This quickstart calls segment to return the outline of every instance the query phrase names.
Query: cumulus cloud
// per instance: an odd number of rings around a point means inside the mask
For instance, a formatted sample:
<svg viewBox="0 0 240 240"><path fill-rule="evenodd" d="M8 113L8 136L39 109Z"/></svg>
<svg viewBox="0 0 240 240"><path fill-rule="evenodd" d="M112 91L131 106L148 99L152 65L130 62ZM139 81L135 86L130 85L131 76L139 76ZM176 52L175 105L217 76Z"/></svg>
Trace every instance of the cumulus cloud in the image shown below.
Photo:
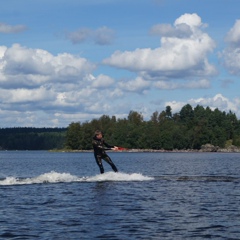
<svg viewBox="0 0 240 240"><path fill-rule="evenodd" d="M84 42L87 40L92 40L95 44L100 45L108 45L112 44L115 38L115 34L114 30L111 29L104 26L95 30L94 30L87 28L81 28L77 30L66 34L67 39L68 39L74 44L79 44Z"/></svg>
<svg viewBox="0 0 240 240"><path fill-rule="evenodd" d="M234 75L240 75L240 20L237 20L234 25L227 34L225 39L227 44L227 46L219 55L220 58L223 64L230 73Z"/></svg>
<svg viewBox="0 0 240 240"><path fill-rule="evenodd" d="M186 38L191 36L192 32L190 26L184 23L182 24L177 24L177 25L173 27L172 25L168 24L158 24L154 26L150 29L150 34L155 35L159 35L163 37L171 37Z"/></svg>
<svg viewBox="0 0 240 240"><path fill-rule="evenodd" d="M118 85L122 90L132 92L144 93L144 91L145 91L150 87L150 83L146 81L142 78L141 77L137 77L136 79L128 81L120 81L118 84Z"/></svg>
<svg viewBox="0 0 240 240"><path fill-rule="evenodd" d="M215 49L215 44L211 37L204 31L205 25L197 14L184 14L175 20L173 24L156 24L150 29L150 33L160 37L160 46L156 48L138 48L133 51L117 51L108 58L103 60L104 64L114 67L123 69L128 71L118 71L117 75L119 79L109 76L104 73L94 74L95 70L99 71L96 64L85 58L67 53L61 53L54 55L43 49L30 48L15 44L10 47L0 46L0 117L4 122L24 126L66 126L73 121L82 121L100 117L104 114L114 115L118 117L126 117L130 109L151 114L150 110L152 106L146 100L154 101L154 94L159 90L192 89L207 89L211 87L210 77L216 73L216 68L208 61L208 55ZM238 108L240 102L239 98L231 100L218 93L215 97L190 99L178 102L177 101L165 102L166 106L170 105L174 112L179 111L187 102L194 106L198 104L226 111L231 110L240 115ZM111 44L114 39L114 32L106 26L95 30L84 28L68 34L67 36L75 45L89 40L99 45ZM225 64L235 75L239 69L239 49L238 20L226 37L228 47L222 54ZM139 94L145 94L148 98L141 100L141 95L138 102L133 100ZM163 99L161 99L161 106L163 106ZM121 72L126 75L120 76ZM129 75L129 71L134 72Z"/></svg>
<svg viewBox="0 0 240 240"><path fill-rule="evenodd" d="M170 101L165 103L165 106L171 106L173 112L179 112L184 105L189 104L194 107L198 105L200 105L204 107L209 107L213 110L217 108L222 111L229 112L230 110L235 113L239 116L240 114L239 104L240 102L240 98L236 98L231 100L219 93L212 97L207 98L203 98L189 99L188 101L184 102Z"/></svg>
<svg viewBox="0 0 240 240"><path fill-rule="evenodd" d="M42 49L34 49L25 47L18 44L15 44L8 48L5 46L0 46L0 110L8 111L15 109L22 116L26 117L22 112L27 111L32 113L36 112L49 110L69 113L79 111L83 111L90 112L96 102L105 106L104 109L108 109L107 104L102 99L102 94L98 93L102 91L111 98L112 91L105 88L113 85L114 81L111 77L101 74L95 77L92 73L96 68L95 64L90 62L84 58L66 53L62 53L55 56L48 52ZM58 119L54 115L55 122L56 124ZM45 116L44 111L40 115ZM115 93L115 98L118 96Z"/></svg>
<svg viewBox="0 0 240 240"><path fill-rule="evenodd" d="M41 88L35 89L21 89L23 88L15 89L10 89L12 90L4 89L0 89L0 93L2 102L7 103L21 103L42 101L51 100L53 99L51 92L47 91L48 90L42 87Z"/></svg>
<svg viewBox="0 0 240 240"><path fill-rule="evenodd" d="M99 88L104 88L109 87L114 83L114 79L113 79L110 77L103 74L98 75L95 79L94 77L92 84L92 87Z"/></svg>
<svg viewBox="0 0 240 240"><path fill-rule="evenodd" d="M64 53L55 56L44 50L40 49L30 49L22 46L18 44L14 44L11 48L1 47L0 50L0 86L6 87L10 88L11 86L16 87L16 86L35 87L45 83L57 82L61 82L78 81L95 69L95 65L91 63L84 58L74 56L70 54Z"/></svg>
<svg viewBox="0 0 240 240"><path fill-rule="evenodd" d="M203 24L200 17L196 14L184 14L175 21L174 26L166 25L162 25L156 26L151 29L151 33L158 33L162 35L161 40L161 47L154 49L149 48L139 49L139 48L134 51L115 51L110 57L103 60L103 63L115 67L143 74L146 79L153 80L176 78L203 77L210 76L216 74L216 68L208 62L208 54L212 52L215 47L214 41L210 38L208 34L202 31Z"/></svg>
<svg viewBox="0 0 240 240"><path fill-rule="evenodd" d="M22 25L18 25L12 26L14 25L9 25L5 23L0 22L0 33L15 33L22 32L26 30L26 26Z"/></svg>
<svg viewBox="0 0 240 240"><path fill-rule="evenodd" d="M235 24L234 25L227 34L226 39L225 37L226 42L227 42L232 46L236 47L240 47L240 20L236 20Z"/></svg>
<svg viewBox="0 0 240 240"><path fill-rule="evenodd" d="M191 99L190 98L189 103L194 105L198 104L206 107L208 106L213 109L219 108L221 111L229 112L230 110L234 112L235 112L238 116L240 112L238 108L239 100L238 98L231 100L225 97L221 94L217 94L212 98L205 98Z"/></svg>
<svg viewBox="0 0 240 240"><path fill-rule="evenodd" d="M104 74L94 75L93 73L96 68L95 64L82 57L66 53L62 53L54 55L47 51L42 49L36 49L24 47L19 44L15 44L10 47L0 46L0 116L6 124L13 123L15 127L17 125L32 126L37 122L38 126L66 126L73 121L88 120L112 112L116 114L119 112L111 101L121 100L125 93L118 85L112 77ZM5 114L12 113L7 120ZM77 116L81 116L80 120Z"/></svg>
<svg viewBox="0 0 240 240"><path fill-rule="evenodd" d="M182 101L178 101L172 100L174 101L169 101L165 102L165 107L167 106L171 106L172 112L175 113L180 111L183 106L187 104L187 103Z"/></svg>
<svg viewBox="0 0 240 240"><path fill-rule="evenodd" d="M194 88L203 89L207 89L211 87L210 81L206 79L201 79L197 81L189 81L181 82L165 81L158 81L153 84L156 88L164 90L168 90L181 89L179 88L186 89L196 89Z"/></svg>

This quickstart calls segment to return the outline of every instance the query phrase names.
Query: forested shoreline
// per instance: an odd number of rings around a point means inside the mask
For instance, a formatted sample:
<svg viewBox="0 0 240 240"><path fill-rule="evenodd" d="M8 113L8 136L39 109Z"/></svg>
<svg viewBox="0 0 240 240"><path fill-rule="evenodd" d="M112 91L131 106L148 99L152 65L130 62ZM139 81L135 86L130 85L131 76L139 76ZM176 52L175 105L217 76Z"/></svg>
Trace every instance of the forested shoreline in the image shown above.
<svg viewBox="0 0 240 240"><path fill-rule="evenodd" d="M127 118L118 119L114 116L103 115L99 118L84 122L71 122L67 128L4 128L0 129L0 149L5 150L48 150L59 149L68 151L75 150L81 151L92 149L91 141L95 130L98 129L103 131L106 142L129 149L137 149L142 150L147 149L153 151L181 151L190 150L216 151L219 149L235 149L240 147L240 121L232 111L226 112L217 109L213 110L208 107L205 108L199 105L194 108L188 103L177 113L172 114L171 106L167 106L166 109L160 112L154 112L148 121L144 120L142 114L136 111L130 111Z"/></svg>
<svg viewBox="0 0 240 240"><path fill-rule="evenodd" d="M66 134L67 128L43 128L21 127L15 127L13 128L4 128L0 129L0 150L44 150L59 149L64 148L65 143L66 139Z"/></svg>

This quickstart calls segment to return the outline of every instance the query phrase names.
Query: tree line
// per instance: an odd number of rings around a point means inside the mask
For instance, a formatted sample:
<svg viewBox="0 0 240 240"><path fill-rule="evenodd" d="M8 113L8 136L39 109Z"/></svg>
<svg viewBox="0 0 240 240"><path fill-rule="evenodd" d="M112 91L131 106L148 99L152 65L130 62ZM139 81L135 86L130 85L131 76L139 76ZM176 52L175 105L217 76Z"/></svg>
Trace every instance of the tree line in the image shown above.
<svg viewBox="0 0 240 240"><path fill-rule="evenodd" d="M170 105L160 112L156 111L151 115L149 120L145 121L142 114L136 111L130 111L126 118L118 119L114 116L103 115L99 118L84 122L73 122L69 124L67 128L31 128L26 127L8 128L4 128L0 129L0 150L43 150L58 149L81 150L88 150L92 149L92 140L93 134L97 129L103 131L106 141L115 145L131 149L151 149L158 150L163 149L165 150L200 149L202 145L209 144L223 148L228 144L240 147L240 122L232 111L227 112L217 109L213 110L208 107L205 108L199 105L194 108L188 103L177 113L173 114Z"/></svg>
<svg viewBox="0 0 240 240"><path fill-rule="evenodd" d="M98 119L94 119L88 122L81 123L79 122L73 122L67 127L65 147L69 149L87 150L92 148L91 141L93 134L96 129L102 130L105 135L106 141L115 145L127 148L148 149L157 149L171 150L176 149L180 150L185 149L200 149L203 144L211 144L223 148L228 144L238 146L240 146L240 122L232 111L226 112L218 109L212 110L208 107L204 108L198 104L194 109L190 104L186 104L178 113L172 114L172 108L168 106L161 112L157 111L153 113L148 121L144 121L142 114L136 111L130 111L127 118L119 119L114 116L103 115Z"/></svg>
<svg viewBox="0 0 240 240"><path fill-rule="evenodd" d="M24 128L18 127L13 128L4 128L0 129L0 150L41 150L60 149L64 148L65 144L66 137L66 128L40 128L22 127Z"/></svg>

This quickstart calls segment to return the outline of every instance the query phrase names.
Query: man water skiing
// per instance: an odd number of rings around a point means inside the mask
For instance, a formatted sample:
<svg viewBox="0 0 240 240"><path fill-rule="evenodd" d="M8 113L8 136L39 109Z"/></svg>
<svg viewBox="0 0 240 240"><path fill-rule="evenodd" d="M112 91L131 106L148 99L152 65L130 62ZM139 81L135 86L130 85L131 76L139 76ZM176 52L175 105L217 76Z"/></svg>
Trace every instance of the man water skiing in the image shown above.
<svg viewBox="0 0 240 240"><path fill-rule="evenodd" d="M109 145L108 142L107 144L103 138L103 135L101 131L97 130L96 130L94 135L92 143L94 151L94 156L96 160L97 165L99 166L100 172L102 175L104 172L104 167L103 169L102 159L103 159L112 167L113 171L118 172L117 168L116 167L109 156L106 154L105 150L118 150L118 147ZM103 147L106 146L107 148Z"/></svg>

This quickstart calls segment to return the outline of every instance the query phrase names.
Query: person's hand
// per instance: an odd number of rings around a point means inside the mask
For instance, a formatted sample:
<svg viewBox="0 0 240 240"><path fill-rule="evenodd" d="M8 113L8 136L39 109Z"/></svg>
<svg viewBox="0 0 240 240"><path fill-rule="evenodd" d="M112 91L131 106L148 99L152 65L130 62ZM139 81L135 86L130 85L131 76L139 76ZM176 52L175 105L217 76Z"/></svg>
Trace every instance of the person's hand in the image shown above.
<svg viewBox="0 0 240 240"><path fill-rule="evenodd" d="M117 146L113 146L115 147L111 149L115 151L119 149L118 148Z"/></svg>

